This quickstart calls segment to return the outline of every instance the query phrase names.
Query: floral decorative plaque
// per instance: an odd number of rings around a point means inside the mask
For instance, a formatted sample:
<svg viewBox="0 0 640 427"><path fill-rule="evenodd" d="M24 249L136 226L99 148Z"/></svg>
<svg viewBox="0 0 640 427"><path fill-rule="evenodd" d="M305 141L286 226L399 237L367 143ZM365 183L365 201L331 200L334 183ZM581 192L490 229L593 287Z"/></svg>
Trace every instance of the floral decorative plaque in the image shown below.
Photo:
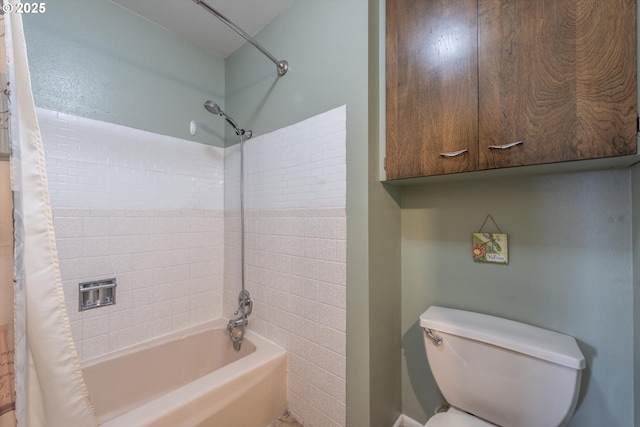
<svg viewBox="0 0 640 427"><path fill-rule="evenodd" d="M489 233L481 233L473 233L472 238L473 250L472 248L473 260L476 262L491 263L508 264L508 238L507 234Z"/></svg>
<svg viewBox="0 0 640 427"><path fill-rule="evenodd" d="M508 236L502 232L492 216L488 214L478 232L472 234L472 254L474 262L508 264ZM483 230L489 218L499 233L488 233Z"/></svg>

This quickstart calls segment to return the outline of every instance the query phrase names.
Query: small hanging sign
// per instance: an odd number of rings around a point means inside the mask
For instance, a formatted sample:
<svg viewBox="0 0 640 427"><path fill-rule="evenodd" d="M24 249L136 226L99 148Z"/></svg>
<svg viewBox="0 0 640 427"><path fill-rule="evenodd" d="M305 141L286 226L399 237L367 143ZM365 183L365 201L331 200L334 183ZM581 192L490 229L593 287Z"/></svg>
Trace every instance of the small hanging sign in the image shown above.
<svg viewBox="0 0 640 427"><path fill-rule="evenodd" d="M489 263L508 264L508 235L502 232L490 214L489 214L480 228L479 232L472 234L472 254L474 262ZM499 233L489 233L483 232L484 227L488 219L492 221Z"/></svg>

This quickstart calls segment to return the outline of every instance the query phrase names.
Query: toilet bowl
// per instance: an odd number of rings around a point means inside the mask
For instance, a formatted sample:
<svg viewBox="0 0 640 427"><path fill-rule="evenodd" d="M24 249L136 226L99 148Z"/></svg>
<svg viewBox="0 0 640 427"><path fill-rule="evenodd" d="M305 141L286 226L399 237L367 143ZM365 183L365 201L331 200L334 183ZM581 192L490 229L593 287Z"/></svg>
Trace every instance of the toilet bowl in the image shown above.
<svg viewBox="0 0 640 427"><path fill-rule="evenodd" d="M424 341L429 365L440 391L451 408L446 412L437 414L428 420L426 427L563 427L567 425L575 410L579 393L582 369L586 368L586 362L574 338L566 335L510 320L467 311L431 306L420 317L420 325L424 331Z"/></svg>

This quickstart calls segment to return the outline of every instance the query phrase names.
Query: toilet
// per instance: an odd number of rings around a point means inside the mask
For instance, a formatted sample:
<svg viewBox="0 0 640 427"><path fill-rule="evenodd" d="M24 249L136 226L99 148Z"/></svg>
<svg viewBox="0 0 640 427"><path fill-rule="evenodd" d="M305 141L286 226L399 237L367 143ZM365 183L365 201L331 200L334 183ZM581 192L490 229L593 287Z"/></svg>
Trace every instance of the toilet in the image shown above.
<svg viewBox="0 0 640 427"><path fill-rule="evenodd" d="M420 317L428 361L435 380L449 407L448 411L438 413L428 420L424 427L558 427L567 425L575 410L579 393L582 371L586 366L585 359L573 337L510 320L472 312L435 306L430 306Z"/></svg>

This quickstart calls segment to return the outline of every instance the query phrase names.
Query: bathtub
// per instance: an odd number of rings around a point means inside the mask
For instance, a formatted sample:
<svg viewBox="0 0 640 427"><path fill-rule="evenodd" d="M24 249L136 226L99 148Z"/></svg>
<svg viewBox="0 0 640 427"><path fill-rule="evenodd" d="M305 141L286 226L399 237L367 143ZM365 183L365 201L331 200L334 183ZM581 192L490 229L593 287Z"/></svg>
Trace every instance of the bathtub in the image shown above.
<svg viewBox="0 0 640 427"><path fill-rule="evenodd" d="M240 351L236 352L225 332L226 320L220 319L190 329L141 344L84 363L82 369L90 398L104 427L266 427L286 410L286 351L248 330Z"/></svg>

